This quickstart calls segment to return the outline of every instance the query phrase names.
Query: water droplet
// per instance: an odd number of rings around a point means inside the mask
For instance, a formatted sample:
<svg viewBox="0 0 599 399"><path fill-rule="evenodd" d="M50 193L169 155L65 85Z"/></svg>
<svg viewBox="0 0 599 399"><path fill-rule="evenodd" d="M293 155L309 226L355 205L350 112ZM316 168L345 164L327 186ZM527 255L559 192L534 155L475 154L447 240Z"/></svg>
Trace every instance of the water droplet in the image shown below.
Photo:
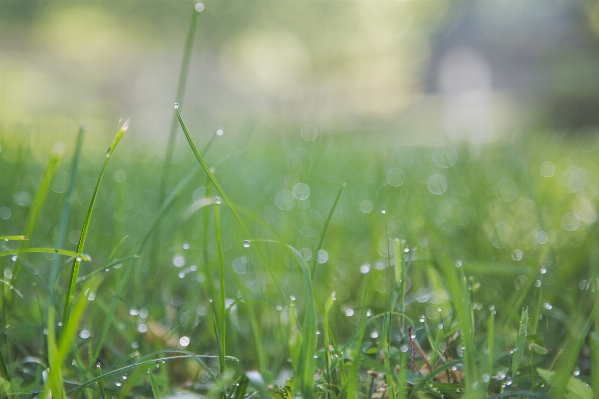
<svg viewBox="0 0 599 399"><path fill-rule="evenodd" d="M183 243L182 246L183 249L186 250L190 248L190 245L187 243Z"/></svg>
<svg viewBox="0 0 599 399"><path fill-rule="evenodd" d="M374 339L378 338L379 334L376 330L374 331L372 331L370 335L370 337Z"/></svg>
<svg viewBox="0 0 599 399"><path fill-rule="evenodd" d="M91 334L90 333L89 331L84 329L84 330L81 331L79 335L81 337L79 338L85 339L89 338Z"/></svg>
<svg viewBox="0 0 599 399"><path fill-rule="evenodd" d="M277 304L276 308L279 312L280 311L282 310L282 306L278 305Z"/></svg>
<svg viewBox="0 0 599 399"><path fill-rule="evenodd" d="M216 134L217 136L221 136L225 133L224 132L223 128L221 128L220 127L216 130Z"/></svg>
<svg viewBox="0 0 599 399"><path fill-rule="evenodd" d="M349 308L344 311L346 312L344 312L347 317L351 317L353 316L355 312L354 313L354 309L350 308Z"/></svg>
<svg viewBox="0 0 599 399"><path fill-rule="evenodd" d="M535 283L535 285L537 288L542 286L542 284L541 280L536 280Z"/></svg>
<svg viewBox="0 0 599 399"><path fill-rule="evenodd" d="M195 4L195 9L197 12L201 12L203 11L205 7L203 3L199 2Z"/></svg>
<svg viewBox="0 0 599 399"><path fill-rule="evenodd" d="M12 261L16 261L17 259L17 255L13 255L15 256L12 256L11 260L12 258Z"/></svg>
<svg viewBox="0 0 599 399"><path fill-rule="evenodd" d="M126 374L125 374L120 378L123 380L127 380L127 378L128 378Z"/></svg>
<svg viewBox="0 0 599 399"><path fill-rule="evenodd" d="M131 308L129 312L131 316L137 316L139 313L139 311L133 308Z"/></svg>
<svg viewBox="0 0 599 399"><path fill-rule="evenodd" d="M222 199L220 197L216 196L215 197L215 203L216 205L220 205L222 203Z"/></svg>
<svg viewBox="0 0 599 399"><path fill-rule="evenodd" d="M408 351L408 345L404 344L400 346L400 351L404 353Z"/></svg>
<svg viewBox="0 0 599 399"><path fill-rule="evenodd" d="M323 264L327 262L329 257L327 251L320 249L317 253L317 261L319 264Z"/></svg>
<svg viewBox="0 0 599 399"><path fill-rule="evenodd" d="M292 295L291 297L290 295L290 300L293 301L297 300L296 299L296 297Z"/></svg>
<svg viewBox="0 0 599 399"><path fill-rule="evenodd" d="M485 383L490 381L490 377L489 374L483 374L482 377L483 382L485 382Z"/></svg>
<svg viewBox="0 0 599 399"><path fill-rule="evenodd" d="M425 321L425 316L423 315L422 314L419 320L420 322L424 323Z"/></svg>
<svg viewBox="0 0 599 399"><path fill-rule="evenodd" d="M141 324L138 325L137 329L140 333L144 333L148 331L148 328L146 324L141 323Z"/></svg>
<svg viewBox="0 0 599 399"><path fill-rule="evenodd" d="M62 322L58 322L57 324L60 328L61 326L62 328L63 324Z"/></svg>
<svg viewBox="0 0 599 399"><path fill-rule="evenodd" d="M384 208L386 207L382 208L381 212L382 214L386 214L386 208Z"/></svg>
<svg viewBox="0 0 599 399"><path fill-rule="evenodd" d="M243 245L245 248L249 248L251 245L250 241L249 240L245 240L243 241Z"/></svg>
<svg viewBox="0 0 599 399"><path fill-rule="evenodd" d="M512 253L512 259L515 261L519 261L523 259L523 252L519 249L515 249Z"/></svg>
<svg viewBox="0 0 599 399"><path fill-rule="evenodd" d="M361 266L360 267L360 271L363 275L364 274L368 273L371 269L371 267L369 263L366 263Z"/></svg>
<svg viewBox="0 0 599 399"><path fill-rule="evenodd" d="M546 302L543 305L543 306L546 310L550 310L552 309L552 305L550 303Z"/></svg>
<svg viewBox="0 0 599 399"><path fill-rule="evenodd" d="M462 267L463 264L461 260L457 260L455 264L456 267L458 268Z"/></svg>
<svg viewBox="0 0 599 399"><path fill-rule="evenodd" d="M172 262L174 266L179 268L184 266L185 264L185 257L182 255L175 255L172 260Z"/></svg>
<svg viewBox="0 0 599 399"><path fill-rule="evenodd" d="M575 376L579 376L581 372L580 368L576 367L573 371L573 375Z"/></svg>
<svg viewBox="0 0 599 399"><path fill-rule="evenodd" d="M187 347L189 345L190 341L189 337L185 336L182 336L179 341L179 345L183 347Z"/></svg>
<svg viewBox="0 0 599 399"><path fill-rule="evenodd" d="M114 384L118 387L121 387L122 386L122 382L118 381Z"/></svg>

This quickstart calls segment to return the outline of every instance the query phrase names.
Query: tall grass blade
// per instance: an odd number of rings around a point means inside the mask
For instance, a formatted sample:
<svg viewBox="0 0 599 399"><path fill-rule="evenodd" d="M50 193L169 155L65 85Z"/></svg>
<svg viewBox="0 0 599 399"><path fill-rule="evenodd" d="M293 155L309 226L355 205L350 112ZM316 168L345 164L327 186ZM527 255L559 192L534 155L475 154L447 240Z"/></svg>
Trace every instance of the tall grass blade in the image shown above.
<svg viewBox="0 0 599 399"><path fill-rule="evenodd" d="M595 302L591 313L587 319L583 323L583 316L579 314L574 316L569 328L568 340L564 348L563 354L556 367L555 372L551 379L550 383L552 387L550 392L553 398L562 398L567 389L568 383L579 357L580 352L591 329L596 320L599 313L599 295L593 293Z"/></svg>
<svg viewBox="0 0 599 399"><path fill-rule="evenodd" d="M129 120L127 120L121 127L115 136L112 143L107 152L106 157L95 187L83 226L77 248L77 253L82 253L83 251L95 203L103 176L107 166L119 142L123 135L127 130L129 125ZM76 258L71 271L63 313L62 320L66 330L68 326L76 284L78 276L81 260Z"/></svg>
<svg viewBox="0 0 599 399"><path fill-rule="evenodd" d="M470 299L470 294L464 274L460 267L456 268L451 261L444 259L439 264L442 274L446 281L448 292L453 303L454 310L461 333L462 342L464 347L463 352L463 360L465 376L465 381L466 393L471 397L480 397L478 371L478 367L476 363L476 350L474 334L474 327L472 323Z"/></svg>
<svg viewBox="0 0 599 399"><path fill-rule="evenodd" d="M91 257L89 255L78 252L53 248L25 248L23 249L19 249L2 252L0 252L0 257L9 256L15 256L16 254L18 260L18 255L26 253L41 253L58 254L67 256L72 257L81 261L91 261Z"/></svg>
<svg viewBox="0 0 599 399"><path fill-rule="evenodd" d="M221 237L220 222L220 199L216 200L215 213L216 236L217 244L217 249L219 264L219 276L220 292L219 333L220 337L219 342L219 375L223 378L225 374L225 364L226 342L226 321L225 314L226 310L225 295L224 272ZM221 391L221 398L224 399L225 395L225 391Z"/></svg>
<svg viewBox="0 0 599 399"><path fill-rule="evenodd" d="M71 163L70 172L70 179L61 211L56 238L56 248L62 248L65 242L70 219L75 183L85 130L82 125L79 129L75 150ZM55 299L55 283L58 276L60 263L58 258L55 258L52 263L49 281L49 285L51 292L51 302L54 303Z"/></svg>
<svg viewBox="0 0 599 399"><path fill-rule="evenodd" d="M58 168L59 163L64 155L64 148L60 145L55 145L51 152L49 161L39 186L38 187L28 214L28 215L23 232L24 237L31 237L32 234L38 221L50 187ZM16 281L18 278L22 264L22 259L17 259L12 268L12 279ZM20 249L25 249L27 246L26 240L21 242Z"/></svg>
<svg viewBox="0 0 599 399"><path fill-rule="evenodd" d="M317 327L316 310L310 268L301 254L293 247L287 246L292 252L294 261L302 271L304 291L303 318L301 325L301 349L297 358L297 366L295 371L296 379L296 392L300 393L304 398L312 398L314 389L315 362L314 357L317 345L317 337L316 333Z"/></svg>
<svg viewBox="0 0 599 399"><path fill-rule="evenodd" d="M231 212L240 225L248 240L252 241L252 237L248 229L237 211L235 206L230 200L211 171L210 168L202 156L197 149L183 121L178 107L176 107L176 114L182 129L193 153L212 183ZM280 285L276 279L271 269L265 259L260 250L254 246L254 249L278 290L286 304L289 305L289 301L284 294Z"/></svg>
<svg viewBox="0 0 599 399"><path fill-rule="evenodd" d="M339 190L334 202L329 213L321 234L320 238L315 254L311 272L313 277L318 261L318 253L322 248L323 243L331 220L336 209L342 194L346 186L344 182Z"/></svg>

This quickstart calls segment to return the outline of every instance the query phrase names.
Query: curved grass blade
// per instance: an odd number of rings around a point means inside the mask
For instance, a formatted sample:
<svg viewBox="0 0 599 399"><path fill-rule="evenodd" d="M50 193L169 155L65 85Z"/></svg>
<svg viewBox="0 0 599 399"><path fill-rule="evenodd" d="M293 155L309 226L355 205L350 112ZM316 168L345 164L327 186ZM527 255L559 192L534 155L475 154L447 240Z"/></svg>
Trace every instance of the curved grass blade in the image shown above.
<svg viewBox="0 0 599 399"><path fill-rule="evenodd" d="M226 204L241 227L248 240L252 241L252 237L247 227L239 215L235 206L230 200L211 171L210 168L202 156L197 149L183 121L178 106L175 110L181 127L192 150L197 159L212 183L219 193L221 197ZM285 296L280 285L277 281L273 273L261 252L256 247L255 250L264 266L288 307L289 305L289 301Z"/></svg>
<svg viewBox="0 0 599 399"><path fill-rule="evenodd" d="M127 120L121 127L115 136L112 143L107 152L105 160L96 184L83 226L77 248L77 252L79 253L83 252L84 247L93 211L94 206L98 193L101 182L109 161L123 135L127 131L129 124L129 120ZM62 320L66 328L68 326L77 279L80 266L80 260L76 258L71 271L64 308Z"/></svg>
<svg viewBox="0 0 599 399"><path fill-rule="evenodd" d="M77 284L78 284L84 281L93 276L103 272L107 269L116 265L125 263L132 260L139 258L139 256L137 255L132 255L127 257L115 260L114 260L95 270L84 276L78 278L77 280Z"/></svg>
<svg viewBox="0 0 599 399"><path fill-rule="evenodd" d="M320 239L315 254L311 273L313 277L318 261L318 252L321 250L328 227L335 211L342 194L346 186L346 183L343 183L338 193L332 206L322 231Z"/></svg>
<svg viewBox="0 0 599 399"><path fill-rule="evenodd" d="M216 383L216 378L210 369L202 359L213 359L218 357L214 356L197 355L187 351L181 350L174 351L166 350L154 353L153 355L163 353L186 353L186 355L171 356L151 359L152 360L142 360L133 364L112 370L94 378L89 380L66 392L67 396L79 391L84 388L105 378L113 375L122 373L128 370L134 369L141 366L151 364L156 364L157 362L170 361L180 359L193 359L199 362L206 372L211 380ZM232 357L227 356L227 360L233 360L237 361L237 359Z"/></svg>

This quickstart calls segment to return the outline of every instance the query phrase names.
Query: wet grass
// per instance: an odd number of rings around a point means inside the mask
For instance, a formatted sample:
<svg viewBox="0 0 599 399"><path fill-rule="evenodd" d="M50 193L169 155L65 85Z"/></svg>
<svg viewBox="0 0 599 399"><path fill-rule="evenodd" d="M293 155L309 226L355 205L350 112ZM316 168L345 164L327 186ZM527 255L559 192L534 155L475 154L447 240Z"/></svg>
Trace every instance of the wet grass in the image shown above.
<svg viewBox="0 0 599 399"><path fill-rule="evenodd" d="M0 363L3 396L104 397L164 397L181 391L208 397L241 398L249 396L338 398L345 397L592 397L596 379L598 295L595 204L599 186L592 152L567 136L525 137L476 149L445 144L432 148L405 148L383 135L384 151L344 136L323 132L312 142L299 135L258 137L255 132L232 132L230 137L189 132L177 110L190 155L171 165L174 180L161 205L153 209L144 202L155 193L158 158L118 155L132 143L121 128L108 152L81 156L81 135L74 134L74 152L57 159L54 151L44 163L32 142L2 138L1 226L3 270L3 334ZM447 151L452 158L439 161L438 151ZM162 238L150 249L157 230Z"/></svg>
<svg viewBox="0 0 599 399"><path fill-rule="evenodd" d="M402 146L398 134L365 135L355 132L318 131L315 126L273 126L254 120L246 130L206 133L185 125L183 108L175 107L166 155L128 139L126 124L117 131L107 153L83 149L84 131L74 134L72 151L59 146L47 154L31 138L0 130L0 260L3 264L0 354L0 397L106 398L167 397L178 393L213 398L429 398L542 397L591 398L599 392L599 363L599 252L597 248L599 169L595 161L599 133L529 134L477 147L446 142L429 148ZM182 104L197 17L194 12L189 25L176 98ZM185 138L186 155L180 160L173 156L178 134Z"/></svg>

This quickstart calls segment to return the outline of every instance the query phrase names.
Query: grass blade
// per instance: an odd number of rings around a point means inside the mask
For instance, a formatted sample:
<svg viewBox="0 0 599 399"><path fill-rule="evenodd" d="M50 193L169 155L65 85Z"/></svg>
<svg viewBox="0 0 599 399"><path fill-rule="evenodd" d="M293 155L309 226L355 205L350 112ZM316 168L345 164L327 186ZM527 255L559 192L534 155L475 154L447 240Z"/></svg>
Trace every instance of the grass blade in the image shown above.
<svg viewBox="0 0 599 399"><path fill-rule="evenodd" d="M248 229L238 213L235 206L230 200L211 171L210 168L202 156L197 149L183 121L177 105L175 109L180 124L188 142L196 158L202 167L212 183L219 193L222 199L231 211L241 227L248 240L252 241L252 237ZM262 263L273 281L286 304L289 306L289 302L284 294L280 285L277 281L273 273L261 252L255 247L254 248Z"/></svg>
<svg viewBox="0 0 599 399"><path fill-rule="evenodd" d="M55 247L59 248L63 247L65 242L70 218L73 200L73 196L78 167L82 146L85 129L81 126L78 134L75 151L71 164L69 185L67 189L60 216ZM55 287L55 283L59 273L59 268L60 264L58 258L55 258L52 263L50 276L49 279L49 285L51 292L51 296L50 300L54 303Z"/></svg>
<svg viewBox="0 0 599 399"><path fill-rule="evenodd" d="M64 150L62 146L57 145L51 150L50 159L43 176L32 203L23 232L24 237L31 237L32 234L40 216L43 205L44 204L53 179L57 171L60 160L64 157ZM22 264L22 260L17 260L13 266L12 271L12 279L17 280ZM23 241L21 244L20 249L25 249L28 245Z"/></svg>
<svg viewBox="0 0 599 399"><path fill-rule="evenodd" d="M336 209L342 194L346 186L346 183L343 183L338 193L332 206L322 231L317 249L316 249L311 273L313 277L318 261L318 253L322 248L323 243L331 220Z"/></svg>
<svg viewBox="0 0 599 399"><path fill-rule="evenodd" d="M11 241L21 241L29 239L24 236L20 235L15 235L17 236L0 236L0 240Z"/></svg>
<svg viewBox="0 0 599 399"><path fill-rule="evenodd" d="M148 368L148 375L149 373L151 383L152 391L153 394L155 399L162 399L162 394L161 394L152 372Z"/></svg>
<svg viewBox="0 0 599 399"><path fill-rule="evenodd" d="M315 365L314 356L317 344L317 337L316 333L317 327L316 310L310 269L302 255L293 247L287 246L291 251L294 261L302 271L304 286L304 303L302 327L301 334L301 349L297 358L296 381L296 391L300 393L305 398L313 398Z"/></svg>
<svg viewBox="0 0 599 399"><path fill-rule="evenodd" d="M512 379L516 378L516 374L523 357L526 340L526 336L528 331L528 308L524 308L522 312L516 343L512 357L511 367L511 371Z"/></svg>
<svg viewBox="0 0 599 399"><path fill-rule="evenodd" d="M127 120L121 127L115 136L111 145L108 150L106 157L95 187L82 229L77 249L78 254L83 252L83 251L95 203L103 176L109 161L123 135L127 131L129 124L129 120ZM68 326L77 278L80 266L80 260L76 258L72 268L64 307L62 320L66 328Z"/></svg>
<svg viewBox="0 0 599 399"><path fill-rule="evenodd" d="M25 248L23 249L18 249L4 252L0 252L0 257L23 254L24 253L43 253L58 254L67 256L72 257L81 261L91 261L91 257L88 255L79 252L75 252L66 250L51 248Z"/></svg>

